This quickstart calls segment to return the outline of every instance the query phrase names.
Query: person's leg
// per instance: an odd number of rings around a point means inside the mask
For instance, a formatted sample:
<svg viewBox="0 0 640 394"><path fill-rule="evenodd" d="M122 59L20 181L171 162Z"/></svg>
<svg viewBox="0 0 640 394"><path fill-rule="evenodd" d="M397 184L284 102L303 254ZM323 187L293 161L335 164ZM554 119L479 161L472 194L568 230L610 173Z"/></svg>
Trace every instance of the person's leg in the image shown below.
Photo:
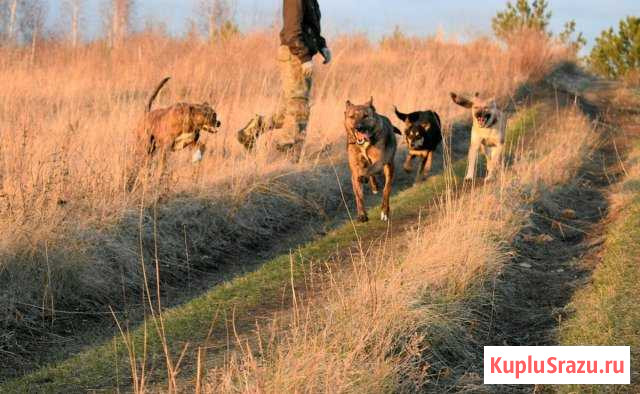
<svg viewBox="0 0 640 394"><path fill-rule="evenodd" d="M281 129L284 125L287 110L288 98L288 93L286 90L286 85L285 81L289 78L290 70L290 51L288 47L284 46L279 46L277 58L281 79L281 93L278 105L275 112L269 116L267 123L268 129Z"/></svg>
<svg viewBox="0 0 640 394"><path fill-rule="evenodd" d="M311 84L310 77L307 82L302 73L301 62L292 54L287 46L279 46L277 58L280 68L282 92L276 111L268 117L257 115L252 118L247 125L238 132L237 140L249 150L253 148L257 139L263 134L273 130L278 130L273 138L277 146L286 150L287 146L295 145L299 133L295 131L297 124L295 119L304 118L305 127L308 120L308 101Z"/></svg>
<svg viewBox="0 0 640 394"><path fill-rule="evenodd" d="M283 53L281 59L286 60L281 62L284 107L285 107L282 125L280 129L274 131L274 142L279 150L286 151L293 151L298 154L304 141L307 126L310 114L310 96L312 84L312 77L304 75L301 61L295 56L291 54L288 47L284 46L279 50Z"/></svg>

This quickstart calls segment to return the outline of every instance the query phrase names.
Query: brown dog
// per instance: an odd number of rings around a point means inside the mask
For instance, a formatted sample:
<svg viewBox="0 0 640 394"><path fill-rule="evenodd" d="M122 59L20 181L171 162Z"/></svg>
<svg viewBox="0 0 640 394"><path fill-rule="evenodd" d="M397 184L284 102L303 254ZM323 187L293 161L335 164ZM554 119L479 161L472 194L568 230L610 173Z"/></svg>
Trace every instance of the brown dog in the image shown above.
<svg viewBox="0 0 640 394"><path fill-rule="evenodd" d="M156 151L161 151L163 155L168 151L175 151L184 149L191 146L195 147L192 162L198 162L202 159L205 147L200 140L201 132L216 133L221 124L217 119L217 114L207 103L199 104L179 103L163 109L151 110L153 103L160 91L170 78L166 77L159 85L152 94L147 105L144 118L137 127L137 133L138 153L141 157L153 155Z"/></svg>
<svg viewBox="0 0 640 394"><path fill-rule="evenodd" d="M346 104L345 119L345 127L347 135L347 150L353 188L356 201L358 221L363 222L369 221L365 208L362 184L369 182L373 193L377 195L378 189L376 175L383 173L385 178L381 215L381 221L388 221L390 209L389 202L394 175L394 161L397 145L394 133L400 134L399 130L393 126L387 117L377 114L372 99L364 105L354 105L348 100Z"/></svg>

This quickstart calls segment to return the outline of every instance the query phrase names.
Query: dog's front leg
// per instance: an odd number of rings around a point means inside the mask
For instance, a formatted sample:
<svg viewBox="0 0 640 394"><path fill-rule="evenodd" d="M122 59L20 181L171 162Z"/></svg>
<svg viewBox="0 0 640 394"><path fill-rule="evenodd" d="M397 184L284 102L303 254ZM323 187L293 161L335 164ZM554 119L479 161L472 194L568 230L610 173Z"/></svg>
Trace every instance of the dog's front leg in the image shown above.
<svg viewBox="0 0 640 394"><path fill-rule="evenodd" d="M384 167L384 165L382 161L378 161L366 167L365 174L366 177L373 177L383 171Z"/></svg>
<svg viewBox="0 0 640 394"><path fill-rule="evenodd" d="M427 152L427 154L424 158L421 165L419 170L416 176L415 182L417 183L420 182L425 179L426 175L430 172L432 165L433 152Z"/></svg>
<svg viewBox="0 0 640 394"><path fill-rule="evenodd" d="M409 153L407 156L405 161L403 165L403 169L407 172L410 173L413 169L412 165L412 161L416 157Z"/></svg>
<svg viewBox="0 0 640 394"><path fill-rule="evenodd" d="M502 163L502 156L503 146L504 145L500 144L488 150L487 165L487 176L486 180L488 181L495 180L497 171L501 168Z"/></svg>
<svg viewBox="0 0 640 394"><path fill-rule="evenodd" d="M383 198L381 210L381 221L388 221L390 213L390 206L389 202L391 193L394 176L394 166L393 162L384 165L384 170L385 183L383 191Z"/></svg>
<svg viewBox="0 0 640 394"><path fill-rule="evenodd" d="M195 146L194 151L192 157L192 163L195 164L200 162L203 158L206 147L205 144L201 143L202 142L197 142Z"/></svg>
<svg viewBox="0 0 640 394"><path fill-rule="evenodd" d="M375 176L370 176L369 179L369 183L373 194L378 194L379 190L378 183Z"/></svg>
<svg viewBox="0 0 640 394"><path fill-rule="evenodd" d="M472 137L472 139L468 154L468 164L467 171L465 176L465 180L472 180L475 176L476 167L478 155L478 153L480 146L480 141L475 141Z"/></svg>
<svg viewBox="0 0 640 394"><path fill-rule="evenodd" d="M356 201L357 217L358 222L368 222L368 217L365 209L364 200L363 186L361 181L361 177L356 173L352 171L352 185Z"/></svg>

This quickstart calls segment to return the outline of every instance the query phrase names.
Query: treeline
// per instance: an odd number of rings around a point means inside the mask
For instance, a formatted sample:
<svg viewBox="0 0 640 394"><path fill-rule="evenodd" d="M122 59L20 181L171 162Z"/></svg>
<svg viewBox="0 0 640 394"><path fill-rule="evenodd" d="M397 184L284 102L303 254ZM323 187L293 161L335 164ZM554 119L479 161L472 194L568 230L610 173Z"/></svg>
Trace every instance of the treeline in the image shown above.
<svg viewBox="0 0 640 394"><path fill-rule="evenodd" d="M50 27L46 23L49 9L47 0L0 0L0 47L31 45L31 60L35 59L37 42L44 40L66 42L75 47L87 40L90 30L93 39L102 40L111 47L121 46L129 36L137 31L144 30L167 35L167 27L159 23L147 22L142 29L136 27L138 21L135 15L136 4L139 0L58 0L53 7L60 7L56 12L57 18ZM567 20L562 31L555 34L549 29L552 13L548 0L517 0L506 2L505 8L492 19L492 27L496 38L508 46L519 45L518 36L524 31L538 31L543 39L553 40L571 49L577 56L588 42L578 30L575 21ZM610 78L623 79L640 84L640 17L629 16L619 22L618 31L610 28L597 37L589 55L579 60L594 72ZM239 33L239 29L234 20L236 0L197 0L193 15L188 21L186 32L188 38L197 38L213 41L224 39ZM100 33L97 37L86 16L90 2L98 2L102 25L97 29ZM383 39L382 44L398 44L407 38L398 27L393 34Z"/></svg>
<svg viewBox="0 0 640 394"><path fill-rule="evenodd" d="M87 17L90 0L59 0L52 6L45 0L0 0L0 46L17 46L36 45L38 40L67 41L71 46L76 47L88 39L90 27ZM238 26L234 21L235 3L231 0L199 0L194 10L194 15L188 22L188 35L192 36L197 35L212 40L230 36L239 33ZM141 29L136 29L136 0L99 0L98 8L101 16L98 39L106 41L109 45L114 47L122 44L127 37ZM142 29L166 30L166 26L147 22ZM47 24L47 18L51 13L57 15L57 20ZM60 7L56 11L50 7Z"/></svg>

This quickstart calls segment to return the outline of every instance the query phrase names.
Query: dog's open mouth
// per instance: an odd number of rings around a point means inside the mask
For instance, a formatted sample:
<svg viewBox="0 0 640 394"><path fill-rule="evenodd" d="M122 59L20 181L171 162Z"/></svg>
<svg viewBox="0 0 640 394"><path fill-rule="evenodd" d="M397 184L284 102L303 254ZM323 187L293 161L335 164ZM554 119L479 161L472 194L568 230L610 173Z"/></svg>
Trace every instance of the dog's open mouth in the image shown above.
<svg viewBox="0 0 640 394"><path fill-rule="evenodd" d="M359 145L363 145L370 141L370 137L365 133L360 132L356 131L355 136L356 134L356 143Z"/></svg>
<svg viewBox="0 0 640 394"><path fill-rule="evenodd" d="M201 131L203 131L214 134L218 132L218 127L220 127L220 122L216 122L216 124L215 126L207 125L202 126Z"/></svg>
<svg viewBox="0 0 640 394"><path fill-rule="evenodd" d="M489 126L492 117L490 113L486 113L477 116L477 120L480 126L485 127Z"/></svg>

